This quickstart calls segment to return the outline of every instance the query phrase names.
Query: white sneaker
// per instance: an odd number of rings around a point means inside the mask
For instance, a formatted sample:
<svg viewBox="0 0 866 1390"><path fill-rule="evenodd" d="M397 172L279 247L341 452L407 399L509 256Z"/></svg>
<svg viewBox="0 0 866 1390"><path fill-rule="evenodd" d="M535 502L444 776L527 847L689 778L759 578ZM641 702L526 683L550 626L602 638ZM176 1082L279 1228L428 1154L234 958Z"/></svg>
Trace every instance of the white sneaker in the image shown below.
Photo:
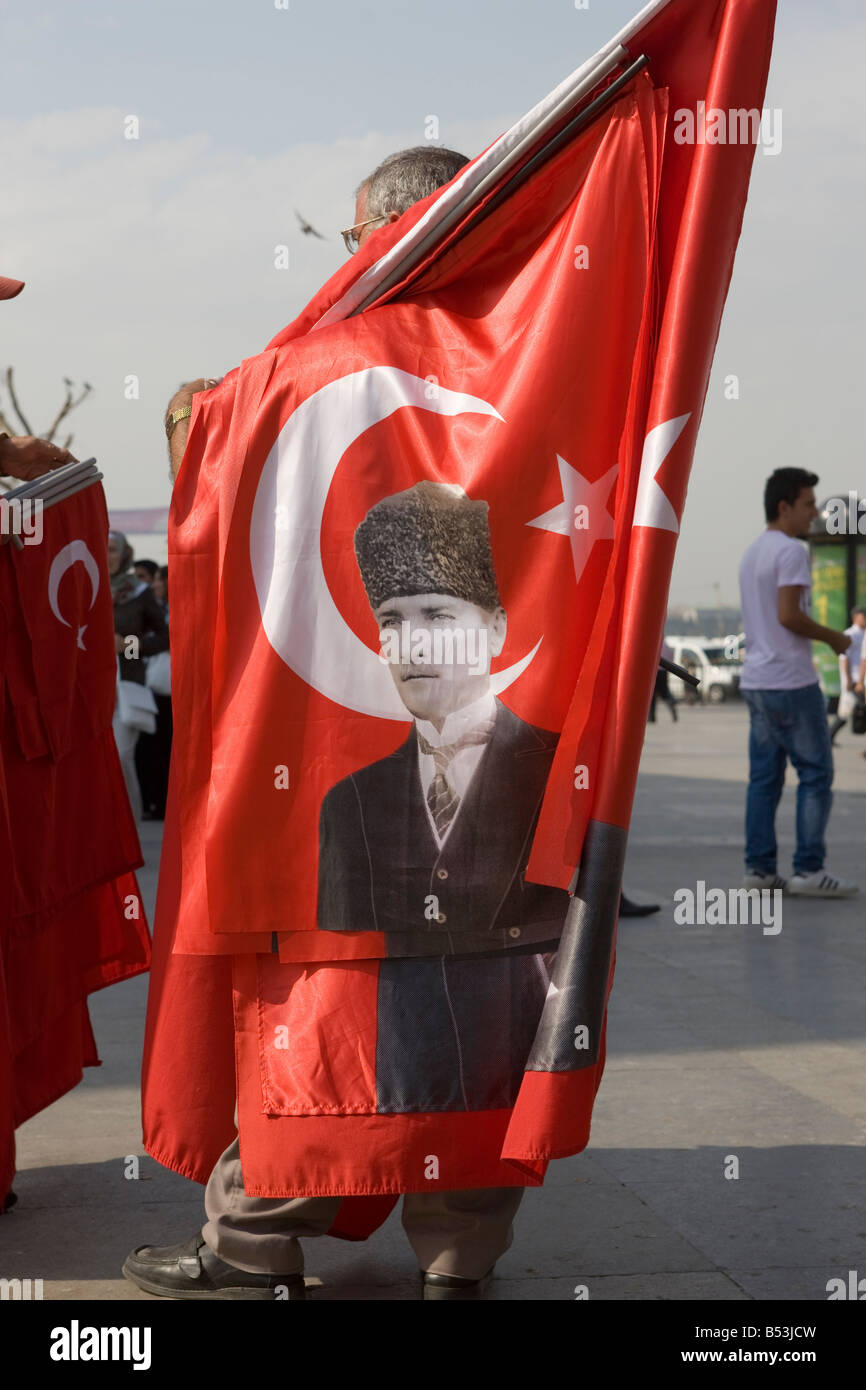
<svg viewBox="0 0 866 1390"><path fill-rule="evenodd" d="M787 888L788 881L778 874L763 874L747 868L742 881L742 887L746 889L775 890L783 890Z"/></svg>
<svg viewBox="0 0 866 1390"><path fill-rule="evenodd" d="M795 874L788 882L787 891L790 895L829 898L845 898L857 895L860 889L855 883L842 879L831 874L823 868L811 874Z"/></svg>

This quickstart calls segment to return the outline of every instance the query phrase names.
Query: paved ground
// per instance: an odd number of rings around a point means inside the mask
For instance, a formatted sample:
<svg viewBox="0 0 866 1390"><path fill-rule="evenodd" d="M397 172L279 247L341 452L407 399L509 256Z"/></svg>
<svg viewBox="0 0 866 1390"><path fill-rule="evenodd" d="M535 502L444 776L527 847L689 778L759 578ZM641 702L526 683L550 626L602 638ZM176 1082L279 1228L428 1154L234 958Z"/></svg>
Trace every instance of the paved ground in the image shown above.
<svg viewBox="0 0 866 1390"><path fill-rule="evenodd" d="M518 1220L516 1242L500 1263L493 1296L502 1300L572 1300L579 1284L595 1299L662 1300L826 1299L826 1280L866 1269L866 1166L863 1161L866 993L866 768L859 741L841 734L828 865L863 882L862 900L814 904L785 900L781 933L765 935L760 925L677 926L673 916L676 889L734 886L740 877L746 714L737 706L683 709L675 726L663 706L647 737L627 865L628 891L664 904L657 917L622 922L609 1028L609 1063L596 1108L591 1148L584 1154L552 1165L544 1189L527 1192ZM182 1240L201 1223L201 1189L141 1156L139 1180L125 1179L126 1156L141 1155L137 1081L147 981L137 980L94 996L91 1014L104 1063L74 1092L19 1130L18 1209L0 1224L3 1274L44 1278L46 1299L147 1299L119 1276L120 1263L132 1245ZM322 1281L317 1297L327 1299L408 1299L417 1297L413 1257L395 1214L366 1246L326 1240L307 1243L308 1273ZM141 833L149 865L141 880L152 907L159 842L158 827L144 825ZM788 788L778 819L787 868L792 844L793 791ZM726 1178L736 1159L740 1176Z"/></svg>

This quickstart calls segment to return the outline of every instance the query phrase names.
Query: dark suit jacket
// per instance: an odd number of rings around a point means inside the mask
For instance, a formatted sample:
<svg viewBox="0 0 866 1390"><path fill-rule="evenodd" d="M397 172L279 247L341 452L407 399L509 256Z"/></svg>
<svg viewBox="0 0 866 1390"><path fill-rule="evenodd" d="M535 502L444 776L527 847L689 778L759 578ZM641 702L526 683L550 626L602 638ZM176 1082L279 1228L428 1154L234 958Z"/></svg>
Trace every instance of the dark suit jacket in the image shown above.
<svg viewBox="0 0 866 1390"><path fill-rule="evenodd" d="M527 724L498 702L494 729L442 848L437 845L424 804L415 727L396 753L362 769L333 786L322 803L319 832L318 926L325 930L386 932L388 956L478 955L557 943L570 899L565 891L524 882L524 873L558 736Z"/></svg>
<svg viewBox="0 0 866 1390"><path fill-rule="evenodd" d="M114 604L115 632L123 636L136 635L139 639L139 658L127 657L121 652L119 664L121 679L133 681L140 684L145 684L145 664L140 658L150 656L169 649L169 635L164 612L150 587L143 584L141 591L125 602Z"/></svg>

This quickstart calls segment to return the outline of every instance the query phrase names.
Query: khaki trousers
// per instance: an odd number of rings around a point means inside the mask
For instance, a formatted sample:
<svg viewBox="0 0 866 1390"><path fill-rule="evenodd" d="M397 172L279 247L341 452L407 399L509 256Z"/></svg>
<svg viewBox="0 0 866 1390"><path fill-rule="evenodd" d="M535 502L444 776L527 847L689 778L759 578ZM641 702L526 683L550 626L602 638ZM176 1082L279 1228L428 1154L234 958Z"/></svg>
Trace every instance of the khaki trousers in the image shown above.
<svg viewBox="0 0 866 1390"><path fill-rule="evenodd" d="M247 1272L279 1274L303 1273L304 1261L299 1239L326 1234L338 1212L343 1197L260 1198L245 1195L237 1139L219 1158L204 1192L207 1220L201 1232L207 1245L220 1259ZM404 1194L401 1221L422 1270L474 1279L483 1277L513 1242L513 1221L524 1192L523 1186L503 1188Z"/></svg>

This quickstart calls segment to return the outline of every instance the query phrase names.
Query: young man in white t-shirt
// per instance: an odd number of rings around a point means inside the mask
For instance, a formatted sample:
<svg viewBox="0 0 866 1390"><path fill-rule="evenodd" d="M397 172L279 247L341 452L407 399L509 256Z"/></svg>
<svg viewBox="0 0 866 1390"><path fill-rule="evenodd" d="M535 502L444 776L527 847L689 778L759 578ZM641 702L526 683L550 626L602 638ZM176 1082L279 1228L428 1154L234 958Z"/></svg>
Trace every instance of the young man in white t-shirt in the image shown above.
<svg viewBox="0 0 866 1390"><path fill-rule="evenodd" d="M839 658L841 692L843 696L851 694L857 699L863 701L866 684L866 651L864 651L864 638L866 638L866 608L858 605L851 610L852 625L845 630L845 634L850 640L850 646ZM836 735L846 722L846 717L837 714L830 732L832 745Z"/></svg>
<svg viewBox="0 0 866 1390"><path fill-rule="evenodd" d="M825 831L832 801L833 763L824 701L812 661L811 640L825 641L839 656L849 647L849 636L814 622L808 613L811 579L808 551L802 543L817 512L814 489L818 476L796 467L776 470L766 483L764 500L767 528L743 555L739 573L746 656L740 690L750 709L750 774L746 810L746 870L743 887L784 888L789 894L818 897L849 897L858 892L857 886L825 870ZM775 820L788 758L798 773L794 876L787 881L777 874Z"/></svg>

